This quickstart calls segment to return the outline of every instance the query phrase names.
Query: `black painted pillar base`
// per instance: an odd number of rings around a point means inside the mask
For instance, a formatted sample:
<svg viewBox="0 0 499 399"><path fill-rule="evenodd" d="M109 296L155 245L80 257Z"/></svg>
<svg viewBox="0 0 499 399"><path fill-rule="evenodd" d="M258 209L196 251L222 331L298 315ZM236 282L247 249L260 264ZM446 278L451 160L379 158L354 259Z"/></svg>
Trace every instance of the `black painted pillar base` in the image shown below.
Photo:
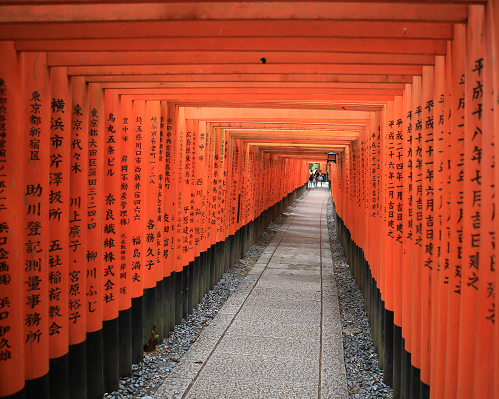
<svg viewBox="0 0 499 399"><path fill-rule="evenodd" d="M54 359L50 359L49 367L50 381L50 387L51 399L69 399L69 355L68 353L60 357Z"/></svg>
<svg viewBox="0 0 499 399"><path fill-rule="evenodd" d="M11 395L5 396L1 398L3 399L26 399L25 393L25 389L23 388L22 390Z"/></svg>
<svg viewBox="0 0 499 399"><path fill-rule="evenodd" d="M164 279L159 281L157 281L155 289L155 322L157 329L157 335L158 335L157 339L156 344L160 344L163 342L165 331L164 333L163 310L164 299L163 296L163 283Z"/></svg>
<svg viewBox="0 0 499 399"><path fill-rule="evenodd" d="M420 397L420 370L411 364L411 369L410 390L410 399L419 399Z"/></svg>
<svg viewBox="0 0 499 399"><path fill-rule="evenodd" d="M184 271L186 271L185 289L186 301L186 306L183 313L183 318L186 318L193 308L194 304L194 297L193 299L194 293L194 278L195 280L194 271L194 261L191 261L185 268L184 266Z"/></svg>
<svg viewBox="0 0 499 399"><path fill-rule="evenodd" d="M162 292L162 304L161 308L162 312L162 340L168 338L170 333L170 329L171 303L170 304L171 299L169 295L170 286L170 282L171 276L163 278L161 286Z"/></svg>
<svg viewBox="0 0 499 399"><path fill-rule="evenodd" d="M130 308L125 310L120 311L118 319L119 321L118 339L119 343L119 377L130 376L132 373L132 309Z"/></svg>
<svg viewBox="0 0 499 399"><path fill-rule="evenodd" d="M401 385L402 357L403 348L402 343L402 330L400 326L394 325L393 336L393 399L400 399L402 396Z"/></svg>
<svg viewBox="0 0 499 399"><path fill-rule="evenodd" d="M393 312L388 310L384 309L384 340L383 344L384 348L384 352L383 377L383 382L389 386L393 386L393 338L394 316Z"/></svg>
<svg viewBox="0 0 499 399"><path fill-rule="evenodd" d="M132 314L132 363L135 364L142 362L143 358L143 339L144 341L143 332L143 297L141 296L136 298L132 298L132 308L131 306Z"/></svg>
<svg viewBox="0 0 499 399"><path fill-rule="evenodd" d="M96 331L87 333L87 340L86 338L87 346L87 399L95 399L102 398L104 394L103 383L103 334L102 329Z"/></svg>
<svg viewBox="0 0 499 399"><path fill-rule="evenodd" d="M213 250L211 268L211 278L210 289L213 289L216 285L219 280L219 263L220 247L220 243L218 242L213 245Z"/></svg>
<svg viewBox="0 0 499 399"><path fill-rule="evenodd" d="M182 320L183 297L182 272L175 272L171 274L175 281L175 301L174 299L175 307L175 325L181 324Z"/></svg>
<svg viewBox="0 0 499 399"><path fill-rule="evenodd" d="M108 320L103 322L103 386L104 392L111 392L117 390L119 387L119 367L115 366L119 364L119 318L114 318L116 319Z"/></svg>
<svg viewBox="0 0 499 399"><path fill-rule="evenodd" d="M25 387L24 391L26 399L50 399L50 378L49 373L45 374L45 375L35 379L25 381Z"/></svg>
<svg viewBox="0 0 499 399"><path fill-rule="evenodd" d="M189 266L184 266L182 272L181 271L182 285L182 319L187 318L187 317L189 313L189 296L190 290L189 292L190 274L191 274Z"/></svg>
<svg viewBox="0 0 499 399"><path fill-rule="evenodd" d="M144 288L142 297L143 319L143 339L142 346L144 351L150 350L149 346L150 344L155 345L151 340L156 338L152 336L154 334L153 330L156 323L156 311L155 307L156 303L156 287L150 288Z"/></svg>
<svg viewBox="0 0 499 399"><path fill-rule="evenodd" d="M203 271L204 273L202 261L203 257L201 252L194 260L194 272L195 278L194 285L193 290L194 288L194 308L197 308L197 306L200 302L203 296L202 294L204 282L203 284L203 280L204 278Z"/></svg>
<svg viewBox="0 0 499 399"><path fill-rule="evenodd" d="M69 358L69 397L72 399L87 399L87 373L86 358L87 360L86 351L86 340L81 343L69 346L68 356Z"/></svg>
<svg viewBox="0 0 499 399"><path fill-rule="evenodd" d="M216 244L214 244L210 247L209 251L208 256L207 262L208 261L209 272L209 276L208 289L212 290L216 281L216 269L215 265L216 251Z"/></svg>
<svg viewBox="0 0 499 399"><path fill-rule="evenodd" d="M402 393L401 397L404 399L409 399L410 397L411 387L410 383L411 377L411 354L405 350L405 339L403 339L403 345L401 371L401 393Z"/></svg>
<svg viewBox="0 0 499 399"><path fill-rule="evenodd" d="M430 386L422 382L420 382L420 399L429 399L430 397Z"/></svg>
<svg viewBox="0 0 499 399"><path fill-rule="evenodd" d="M209 290L210 272L209 257L209 253L210 249L208 249L202 253L201 254L201 265L202 281L201 279L202 286L200 294L200 300L202 300Z"/></svg>
<svg viewBox="0 0 499 399"><path fill-rule="evenodd" d="M177 305L175 301L176 290L175 273L172 273L168 278L168 299L170 303L169 327L169 335L175 329L176 321L176 309Z"/></svg>

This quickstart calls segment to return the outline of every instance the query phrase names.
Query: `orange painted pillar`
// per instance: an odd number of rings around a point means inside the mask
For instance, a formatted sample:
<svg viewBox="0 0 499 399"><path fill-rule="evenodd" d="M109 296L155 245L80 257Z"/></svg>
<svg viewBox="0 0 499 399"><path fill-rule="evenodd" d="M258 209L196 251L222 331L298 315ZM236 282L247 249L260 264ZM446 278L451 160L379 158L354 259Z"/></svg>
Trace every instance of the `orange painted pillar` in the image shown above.
<svg viewBox="0 0 499 399"><path fill-rule="evenodd" d="M190 157L192 132L188 129L182 109L180 109L177 119L177 131L179 135L180 142L179 147L181 151L182 166L182 170L179 169L179 177L177 181L179 200L179 210L181 219L180 220L182 228L181 233L181 252L182 256L181 263L182 269L185 270L190 261L189 256L189 233L190 225L189 221L190 209L190 199L191 189L190 185L191 169ZM184 281L184 287L188 282ZM184 292L184 298L188 293ZM187 274L185 276L187 279Z"/></svg>
<svg viewBox="0 0 499 399"><path fill-rule="evenodd" d="M24 334L24 306L25 298L23 269L15 265L21 265L24 250L21 239L25 229L23 220L26 212L24 203L15 198L23 198L25 194L24 179L24 167L27 161L25 147L27 143L24 127L27 121L21 116L21 103L25 102L21 97L20 61L13 42L2 41L0 45L0 52L3 58L0 64L0 223L0 359L0 396L12 395L21 392L25 385L25 370L24 347L26 338Z"/></svg>
<svg viewBox="0 0 499 399"><path fill-rule="evenodd" d="M163 209L163 230L162 234L163 242L163 258L164 276L167 277L167 283L166 290L162 291L167 295L168 301L168 306L164 306L163 320L168 323L168 330L164 332L165 334L173 330L175 326L175 312L176 308L175 297L175 275L173 275L175 263L175 248L174 203L176 194L174 190L175 184L176 158L173 131L173 123L174 113L172 104L162 101L161 104L161 115L164 122L164 183L163 194L164 204Z"/></svg>
<svg viewBox="0 0 499 399"><path fill-rule="evenodd" d="M202 224L202 211L203 185L202 170L200 167L200 158L202 153L199 148L200 138L200 120L192 120L192 149L191 151L192 165L191 188L192 186L191 199L191 216L193 227L192 241L194 259L193 268L193 282L192 305L193 309L199 303L204 295L204 278L205 274L203 268L207 266L202 255L205 250L201 232Z"/></svg>
<svg viewBox="0 0 499 399"><path fill-rule="evenodd" d="M51 390L57 390L63 396L69 396L68 352L69 346L68 304L69 269L69 239L70 169L71 131L71 91L66 68L59 67L51 69L52 89L50 138L49 206L49 313L50 361Z"/></svg>
<svg viewBox="0 0 499 399"><path fill-rule="evenodd" d="M162 215L163 225L162 237L163 241L163 273L164 277L170 277L172 270L172 251L173 241L172 212L172 166L174 163L172 160L173 153L172 142L172 125L171 121L168 117L168 110L170 106L166 101L161 101L161 115L164 125L164 164L163 195L163 217Z"/></svg>
<svg viewBox="0 0 499 399"><path fill-rule="evenodd" d="M458 385L457 390L457 398L473 397L475 373L475 354L476 348L474 344L478 338L476 329L480 322L477 317L480 277L480 262L484 255L481 251L481 229L483 206L482 198L483 176L482 164L484 119L483 99L484 63L484 47L483 36L484 22L483 7L470 6L466 36L465 89L464 100L465 104L464 133L464 162L462 218L462 273L458 355L459 359L457 381Z"/></svg>
<svg viewBox="0 0 499 399"><path fill-rule="evenodd" d="M130 214L132 253L131 273L132 319L132 363L140 362L143 358L144 332L147 328L144 324L144 313L143 309L145 280L146 276L145 269L145 255L147 247L145 242L146 216L144 205L145 201L147 181L146 170L147 155L146 157L147 145L145 138L145 130L147 125L146 114L146 100L133 100L132 105L132 124L131 143L133 143L132 156L131 186L132 191L129 206Z"/></svg>
<svg viewBox="0 0 499 399"><path fill-rule="evenodd" d="M146 217L144 207L145 195L144 190L147 184L146 172L145 168L146 158L145 154L147 150L144 138L144 131L146 123L145 100L134 100L133 105L131 143L133 143L132 158L131 164L133 168L131 173L132 197L130 203L130 219L132 239L132 264L131 268L132 278L132 298L142 298L145 279L145 265L144 261L145 249L144 241L145 217Z"/></svg>
<svg viewBox="0 0 499 399"><path fill-rule="evenodd" d="M194 299L193 306L196 306L197 302L199 299L199 289L201 272L199 268L199 258L201 251L200 232L201 222L200 224L201 214L202 186L202 182L198 182L198 179L201 173L198 162L199 120L191 120L192 125L191 129L192 133L192 137L191 160L192 164L191 185L191 215L190 215L193 226L192 239L193 255L196 262L194 266L194 284L198 285L195 288L196 291Z"/></svg>
<svg viewBox="0 0 499 399"><path fill-rule="evenodd" d="M394 242L396 235L396 160L395 137L396 121L394 118L394 103L391 101L386 104L385 112L383 112L384 119L382 133L382 140L383 152L382 156L383 184L384 189L382 195L384 215L384 232L382 240L380 242L382 254L381 261L381 266L383 270L381 277L381 298L384 302L385 309L394 312L394 277L395 273L394 268Z"/></svg>
<svg viewBox="0 0 499 399"><path fill-rule="evenodd" d="M171 235L170 268L171 272L180 272L182 269L177 256L181 254L179 249L177 249L177 240L181 236L177 233L178 211L178 204L177 195L178 186L177 181L180 172L176 161L179 159L179 149L177 145L178 133L176 130L176 118L177 112L176 107L172 104L168 103L167 112L167 130L166 149L168 152L168 145L171 145L171 164L167 163L165 175L170 181L167 180L165 187L170 195L167 196L170 207Z"/></svg>
<svg viewBox="0 0 499 399"><path fill-rule="evenodd" d="M119 290L117 299L119 312L119 341L120 349L118 366L120 375L130 375L132 371L132 284L133 277L132 266L133 255L131 222L132 218L133 184L133 150L133 112L132 101L130 97L119 96L117 107L118 113L115 119L117 136L116 145L119 149L117 161L119 172L119 192L118 213L116 219L119 226L118 232L119 254Z"/></svg>
<svg viewBox="0 0 499 399"><path fill-rule="evenodd" d="M159 159L158 155L160 114L161 110L159 101L147 101L146 106L143 127L142 157L143 169L143 183L144 196L142 205L143 209L145 230L144 235L144 289L155 288L157 281L157 268L161 269L161 278L162 276L163 265L157 263L157 235L159 223L157 219L158 211L158 187ZM151 326L146 326L146 332L153 327ZM151 337L144 337L148 340Z"/></svg>
<svg viewBox="0 0 499 399"><path fill-rule="evenodd" d="M119 164L119 179L120 183L119 206L119 247L120 251L119 284L119 292L118 303L120 312L126 311L127 315L131 306L133 273L132 275L132 257L133 253L132 244L132 234L131 223L132 219L133 183L133 120L132 99L121 96L119 105L120 117L117 131L120 132L117 143L120 149Z"/></svg>
<svg viewBox="0 0 499 399"><path fill-rule="evenodd" d="M154 344L150 341L154 336L154 340L158 339L162 330L162 286L158 282L158 269L160 269L162 279L163 265L157 254L158 247L157 240L157 234L159 226L158 217L158 177L159 161L158 152L161 111L159 101L146 101L142 124L142 142L141 153L142 175L141 182L142 186L141 215L144 230L143 241L143 289L142 306L144 327L143 346L148 348Z"/></svg>
<svg viewBox="0 0 499 399"><path fill-rule="evenodd" d="M433 162L434 170L433 205L434 211L434 223L433 246L434 255L433 268L431 332L431 362L430 393L432 397L443 397L443 379L444 369L441 364L445 346L445 334L443 334L447 317L447 306L448 286L444 281L444 271L445 263L448 258L448 236L446 230L448 192L447 182L448 178L448 149L446 141L448 112L447 110L449 99L446 93L446 60L444 56L438 56L435 61L434 76L434 158Z"/></svg>
<svg viewBox="0 0 499 399"><path fill-rule="evenodd" d="M229 155L228 180L230 183L228 186L228 201L229 207L228 217L229 231L229 235L234 235L237 230L236 220L237 214L237 208L236 192L238 184L237 183L237 172L238 164L236 156L236 141L234 137L229 134Z"/></svg>
<svg viewBox="0 0 499 399"><path fill-rule="evenodd" d="M423 127L423 111L421 95L421 77L418 76L413 78L412 89L412 96L413 134L412 138L413 180L413 192L412 196L413 204L413 224L414 228L413 233L414 241L412 265L412 295L414 299L412 308L411 355L411 362L414 367L421 368L421 281L423 241L423 153L423 137L422 133Z"/></svg>
<svg viewBox="0 0 499 399"><path fill-rule="evenodd" d="M169 264L167 242L165 242L167 235L165 229L169 223L165 221L166 202L165 195L165 169L166 165L165 158L166 124L167 114L167 102L159 102L159 118L157 122L157 131L156 135L157 151L157 184L156 215L157 229L155 238L156 242L156 260L157 264L156 271L157 288L156 297L156 319L158 338L158 342L161 343L165 337L168 337L170 329L171 299L169 296L171 289L169 278Z"/></svg>
<svg viewBox="0 0 499 399"><path fill-rule="evenodd" d="M412 112L412 84L406 84L403 99L404 131L404 178L403 182L404 210L403 214L404 232L404 244L402 264L403 270L402 274L403 282L403 289L402 298L403 302L402 335L405 341L405 350L411 354L412 348L412 309L413 305L412 286L412 280L413 264L412 257L414 245L414 185L413 181L414 175L413 150L412 147L414 131L414 118Z"/></svg>
<svg viewBox="0 0 499 399"><path fill-rule="evenodd" d="M426 65L423 69L422 84L422 112L421 116L423 126L422 133L422 218L422 243L421 284L421 368L421 380L425 385L430 385L431 363L431 314L433 305L432 288L435 284L434 274L435 266L435 254L434 237L436 228L434 214L435 206L434 183L434 129L435 121L434 112L435 104L434 81L434 68Z"/></svg>
<svg viewBox="0 0 499 399"><path fill-rule="evenodd" d="M454 24L454 38L452 42L451 58L451 130L452 134L450 138L451 156L449 161L451 169L450 173L451 177L450 194L450 218L449 222L450 230L449 292L448 305L447 332L445 388L445 399L457 398L458 349L462 265L463 214L464 150L464 108L465 96L464 91L465 57L466 42L465 37L465 26L461 24Z"/></svg>
<svg viewBox="0 0 499 399"><path fill-rule="evenodd" d="M69 371L71 380L79 382L70 385L70 397L81 398L86 397L87 392L86 379L86 309L87 305L86 298L86 236L85 232L86 228L88 161L88 133L87 90L85 81L83 77L72 77L71 81L72 89L71 124L70 175L69 232L69 342L71 346L70 351L70 364Z"/></svg>
<svg viewBox="0 0 499 399"><path fill-rule="evenodd" d="M185 145L185 178L184 182L185 184L184 195L186 211L184 216L187 217L187 225L188 229L186 233L187 241L186 264L190 265L189 273L192 273L192 263L195 257L194 233L195 225L194 219L195 207L195 202L194 198L195 192L194 180L195 176L195 163L194 159L196 136L196 134L192 118L185 121L186 138ZM195 276L189 276L190 280Z"/></svg>
<svg viewBox="0 0 499 399"><path fill-rule="evenodd" d="M24 279L23 289L24 295L24 331L25 377L43 397L48 397L49 346L48 287L49 228L48 209L50 154L50 78L46 62L46 53L21 53L21 65L23 77L22 85L21 116L22 140L20 144L23 148L26 161L23 172L25 177L23 201L24 211L22 242L23 254L21 261ZM27 385L28 393L31 386Z"/></svg>
<svg viewBox="0 0 499 399"><path fill-rule="evenodd" d="M157 302L162 307L165 299L163 298L164 290L162 286L162 282L164 277L164 273L163 240L164 220L163 222L164 208L164 199L163 195L164 187L164 173L165 169L164 154L164 135L166 127L165 122L166 118L162 113L161 102L158 103L159 109L156 129L157 165L156 169L157 179L157 191L155 205L155 215L157 223L156 230L156 261L157 265L156 270L156 281L161 284L158 289L160 290L159 297L157 295ZM164 332L163 328L159 329L161 338L158 342L162 342ZM156 312L160 312L158 308Z"/></svg>
<svg viewBox="0 0 499 399"><path fill-rule="evenodd" d="M221 190L220 183L221 179L220 175L221 171L220 163L221 145L221 134L219 128L214 128L214 135L213 170L213 185L212 189L214 200L214 207L213 211L214 215L214 223L216 239L217 243L223 240L221 230L220 221L220 216L221 208L220 204L221 200L220 188Z"/></svg>
<svg viewBox="0 0 499 399"><path fill-rule="evenodd" d="M220 214L219 226L220 240L225 241L228 235L227 208L227 169L228 169L226 160L227 152L228 152L227 145L227 134L225 129L220 129L220 139L219 168L219 204ZM227 266L227 264L223 266Z"/></svg>
<svg viewBox="0 0 499 399"><path fill-rule="evenodd" d="M187 230L185 231L186 239L185 268L187 279L184 285L186 286L186 299L187 307L185 308L187 313L191 312L195 305L194 301L195 291L196 272L194 263L195 255L194 228L195 230L195 198L194 200L195 189L194 184L195 164L193 155L195 143L195 131L192 119L182 120L182 126L185 126L186 135L185 148L185 157L184 201L184 220Z"/></svg>
<svg viewBox="0 0 499 399"><path fill-rule="evenodd" d="M447 332L447 323L449 311L450 283L450 221L451 215L450 202L451 180L451 154L449 140L445 138L452 129L453 124L451 119L452 109L452 100L451 96L452 92L452 46L450 41L447 46L447 53L445 59L445 88L443 126L443 141L438 141L443 147L437 152L436 156L441 154L442 160L439 169L442 169L442 197L441 201L442 205L442 232L440 237L441 245L441 285L439 294L438 309L439 313L437 347L437 356L435 370L437 374L436 380L432 380L431 390L431 394L435 393L436 397L444 397L445 386L446 362Z"/></svg>
<svg viewBox="0 0 499 399"><path fill-rule="evenodd" d="M119 123L121 114L118 92L111 90L105 90L104 95L105 99L104 122L104 156L103 179L104 194L103 201L104 208L103 213L103 283L104 287L103 298L103 321L113 320L118 317L119 289L119 277L120 269L119 265L120 215L120 159L121 153Z"/></svg>
<svg viewBox="0 0 499 399"><path fill-rule="evenodd" d="M175 271L181 273L185 265L186 255L188 251L187 241L188 239L188 208L185 210L185 175L186 137L185 126L182 126L183 116L181 110L177 109L178 112L175 119L177 124L177 129L174 128L176 139L175 138L177 152L176 158L177 162L176 169L177 173L176 184L176 196L177 200L175 204L176 229L175 233L176 237L176 266Z"/></svg>
<svg viewBox="0 0 499 399"><path fill-rule="evenodd" d="M381 139L379 123L379 113L371 112L370 129L370 145L371 177L370 182L371 212L371 221L369 234L371 238L378 230L381 223L380 216L380 212L381 208L380 203L380 187L381 183L380 179L381 167L380 168L381 162L380 154L381 148ZM369 240L369 247L367 259L372 277L377 281L378 277L377 272L378 257L379 249L376 240ZM337 179L340 179L338 172L339 169L337 164L333 164L337 171ZM341 153L339 159L341 160Z"/></svg>
<svg viewBox="0 0 499 399"><path fill-rule="evenodd" d="M115 90L104 90L103 135L103 188L102 237L103 241L102 256L103 261L102 280L103 287L102 302L103 332L103 379L104 391L109 392L115 390L119 387L119 367L116 367L116 361L119 357L119 321L120 255L120 171L120 121L121 117L119 95Z"/></svg>
<svg viewBox="0 0 499 399"><path fill-rule="evenodd" d="M497 225L496 214L497 181L495 177L494 148L497 142L494 133L498 128L494 119L495 112L486 111L493 109L497 110L497 103L494 109L494 99L497 98L493 88L494 63L492 43L492 24L491 15L486 14L491 11L485 9L485 39L483 55L483 97L480 98L480 91L472 96L474 102L483 98L483 106L484 111L482 115L483 124L482 143L482 170L481 203L480 250L481 266L479 272L477 326L476 335L475 358L474 397L495 397L499 397L499 392L494 396L494 386L499 370L495 365L495 351L491 349L491 341L495 349L499 346L494 338L494 330L498 330L496 319L497 270L495 253ZM477 80L475 90L482 80ZM478 71L472 71L472 76Z"/></svg>
<svg viewBox="0 0 499 399"><path fill-rule="evenodd" d="M87 327L87 382L88 395L104 395L102 378L103 372L102 353L103 349L102 332L102 300L104 287L102 282L103 264L102 216L103 208L103 178L104 156L104 106L102 86L92 82L88 86L88 159L86 224L84 231L87 237L86 258L86 295Z"/></svg>
<svg viewBox="0 0 499 399"><path fill-rule="evenodd" d="M216 191L214 185L214 156L215 142L214 129L210 123L207 132L207 176L207 193L208 203L207 207L208 219L208 226L207 233L209 238L209 242L212 246L216 244L216 213L215 215L216 210L215 206L216 200Z"/></svg>
<svg viewBox="0 0 499 399"><path fill-rule="evenodd" d="M102 242L102 223L103 179L104 139L103 118L103 93L101 87L97 84L89 84L88 89L88 151L87 208L86 214L87 218L85 233L87 237L86 259L87 267L86 275L87 327L87 332L94 332L102 329L102 263L103 259Z"/></svg>
<svg viewBox="0 0 499 399"><path fill-rule="evenodd" d="M492 41L490 45L492 48L490 53L496 61L499 56L499 25L497 22L499 19L499 0L490 0L487 5L486 13L487 23L491 33ZM495 63L496 67L493 70L493 82L494 104L495 109L497 109L496 93L499 93L499 69ZM499 274L496 265L499 259L499 246L495 245L493 253L494 259L495 282L494 286L499 288ZM491 369L495 377L499 372L499 346L496 343L494 353L494 363ZM499 111L494 112L494 143L499 143ZM494 385L493 394L495 399L499 399L499 378L494 378ZM494 209L499 209L499 196L497 184L494 189ZM495 313L499 306L499 296L495 294L494 306L490 308L495 318ZM494 342L499 342L499 324L496 320L494 331ZM496 144L494 148L494 160L499 159L499 145ZM499 168L495 167L494 172L494 182L499 181ZM494 230L494 238L498 237L497 219L495 219ZM498 242L495 239L494 243Z"/></svg>
<svg viewBox="0 0 499 399"><path fill-rule="evenodd" d="M404 200L404 188L403 184L404 178L405 157L404 150L403 97L397 96L394 100L394 137L394 184L395 190L394 197L394 205L395 209L394 220L394 248L393 252L394 272L394 325L402 327L403 299L403 262L404 226L403 222Z"/></svg>
<svg viewBox="0 0 499 399"><path fill-rule="evenodd" d="M200 221L200 233L199 237L201 245L200 251L202 252L206 251L211 245L208 239L209 220L208 199L208 189L209 183L208 166L208 141L207 122L200 122L199 127L199 136L197 145L197 176L196 187L202 191L200 207L201 214Z"/></svg>

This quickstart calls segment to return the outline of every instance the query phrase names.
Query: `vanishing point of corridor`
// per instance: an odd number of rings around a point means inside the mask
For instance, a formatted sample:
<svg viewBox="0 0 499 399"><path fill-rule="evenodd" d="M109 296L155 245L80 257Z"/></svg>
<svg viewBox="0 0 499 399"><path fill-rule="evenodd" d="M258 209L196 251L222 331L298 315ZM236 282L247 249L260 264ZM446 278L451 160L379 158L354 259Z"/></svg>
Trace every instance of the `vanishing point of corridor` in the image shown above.
<svg viewBox="0 0 499 399"><path fill-rule="evenodd" d="M243 282L156 393L155 398L310 398L347 398L347 389L343 356L342 329L334 278L326 216L329 190L316 189L311 191L292 213Z"/></svg>

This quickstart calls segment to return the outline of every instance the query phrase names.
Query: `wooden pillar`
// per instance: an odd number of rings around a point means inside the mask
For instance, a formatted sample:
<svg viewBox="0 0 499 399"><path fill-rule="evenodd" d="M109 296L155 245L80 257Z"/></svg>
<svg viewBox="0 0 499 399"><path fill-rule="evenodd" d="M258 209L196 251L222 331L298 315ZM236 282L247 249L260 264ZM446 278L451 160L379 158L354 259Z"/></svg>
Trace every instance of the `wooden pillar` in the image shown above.
<svg viewBox="0 0 499 399"><path fill-rule="evenodd" d="M83 77L72 77L72 86L71 127L70 192L69 240L69 303L70 347L69 361L70 385L70 397L81 398L87 398L87 390L86 379L87 375L86 356L86 272L86 240L85 227L87 204L88 154L88 138L87 88Z"/></svg>
<svg viewBox="0 0 499 399"><path fill-rule="evenodd" d="M497 129L494 118L497 108L497 102L493 103L498 94L494 90L494 67L492 21L486 7L484 18L484 31L483 67L482 71L483 79L483 97L480 99L480 91L472 96L475 101L483 99L483 107L484 111L482 115L483 132L482 137L482 179L481 192L482 202L481 206L480 249L481 266L479 270L478 305L474 371L475 369L474 388L473 393L475 397L494 396L494 385L499 368L495 367L495 352L490 350L490 342L494 342L494 329L497 329L496 317L497 271L495 251L497 229L496 214L497 180L494 180L494 149L496 143L494 133ZM481 80L477 81L473 93Z"/></svg>
<svg viewBox="0 0 499 399"><path fill-rule="evenodd" d="M48 288L49 228L48 209L50 155L50 77L46 62L46 53L21 53L21 64L23 80L21 90L21 118L22 140L19 144L24 148L26 161L23 172L25 177L23 201L24 211L22 242L23 254L21 262L24 273L24 333L26 393L28 397L49 397L49 345Z"/></svg>
<svg viewBox="0 0 499 399"><path fill-rule="evenodd" d="M87 236L86 259L86 301L87 323L87 388L89 397L96 397L104 395L103 382L103 368L102 305L103 290L110 285L103 286L102 276L103 272L103 222L101 216L103 212L103 179L104 157L104 109L103 92L100 84L90 83L88 87L88 145L87 198L86 221L83 235Z"/></svg>
<svg viewBox="0 0 499 399"><path fill-rule="evenodd" d="M16 199L21 198L25 195L24 178L24 167L26 161L24 120L21 116L21 79L19 54L15 51L14 42L2 41L0 45L0 53L3 59L0 65L0 217L1 221L0 240L0 340L2 344L0 351L0 396L24 397L25 375L24 345L26 338L24 334L24 304L25 300L23 268L15 265L21 265L24 250L21 240L24 228L23 221L26 211L24 203Z"/></svg>
<svg viewBox="0 0 499 399"><path fill-rule="evenodd" d="M483 98L484 64L483 17L483 7L469 6L469 17L466 32L466 49L464 95L465 110L464 117L464 151L463 158L464 168L462 206L462 278L460 296L459 346L458 344L459 359L457 379L457 388L458 398L472 397L474 389L476 346L470 343L477 341L477 328L481 321L478 320L478 293L480 282L480 260L484 260L481 250L481 224L483 220L483 201L482 188L485 183L483 179L483 143L484 119Z"/></svg>
<svg viewBox="0 0 499 399"><path fill-rule="evenodd" d="M404 243L404 249L402 262L403 272L403 291L402 295L403 301L402 332L400 361L401 363L401 381L399 393L400 397L405 397L410 380L408 370L408 363L406 359L411 352L412 348L412 311L413 307L412 284L412 280L413 266L412 261L414 246L414 174L413 151L412 147L414 131L414 120L412 112L412 84L406 84L404 92L403 101L404 141L403 145L404 149L404 179L403 183L404 209L403 215Z"/></svg>
<svg viewBox="0 0 499 399"><path fill-rule="evenodd" d="M144 262L143 270L144 282L143 302L144 316L144 330L143 345L146 350L153 350L155 347L158 325L156 325L156 297L162 295L162 289L157 289L157 268L161 267L157 262L157 235L158 223L157 219L158 169L159 164L158 155L158 146L160 115L160 101L146 101L142 124L142 144L141 151L142 177L141 181L143 196L141 204L144 230L143 242Z"/></svg>
<svg viewBox="0 0 499 399"><path fill-rule="evenodd" d="M430 397L443 396L443 380L444 368L441 361L445 359L445 348L446 344L445 335L445 325L447 318L447 308L448 286L444 279L444 270L448 261L448 233L447 229L448 209L447 203L449 199L448 192L448 185L449 173L448 160L449 154L447 138L448 134L447 127L449 95L446 91L446 57L440 56L436 58L434 73L434 162L434 187L433 191L434 199L433 203L434 211L434 241L433 250L435 255L433 263L432 308L431 333L431 374Z"/></svg>
<svg viewBox="0 0 499 399"><path fill-rule="evenodd" d="M103 211L102 215L103 243L103 266L102 283L104 288L102 298L103 332L103 383L105 392L115 391L119 386L119 367L115 367L119 362L119 291L120 285L119 281L120 275L120 196L120 129L119 131L121 113L118 93L113 90L104 90L104 97L104 136L103 155L104 159L103 172Z"/></svg>
<svg viewBox="0 0 499 399"><path fill-rule="evenodd" d="M494 118L494 143L499 143L499 112L497 112L499 105L499 100L498 96L499 90L499 69L497 65L499 58L499 25L497 21L499 20L499 0L490 0L487 5L486 13L487 23L490 28L492 44L491 42L493 61L495 66L493 73L493 96ZM497 224L497 220L495 217L495 226L494 230L495 238L494 242L495 244L493 252L494 265L499 261L499 245L497 245L497 237L498 233ZM491 369L495 377L499 372L499 345L495 344L494 363ZM495 399L499 398L499 378L494 378L493 394ZM499 209L499 194L497 184L494 189L494 210ZM499 324L496 319L494 331L494 342L499 342ZM495 301L492 307L494 315L499 306L499 296L495 294ZM495 278L495 288L499 287L499 274L497 271L497 266L494 266ZM499 145L496 144L494 148L494 160L499 159ZM499 168L495 167L494 172L494 182L499 181Z"/></svg>
<svg viewBox="0 0 499 399"><path fill-rule="evenodd" d="M421 89L421 77L418 76L413 78L412 89L412 127L413 131L412 140L412 190L413 228L412 267L412 294L413 298L417 298L413 303L411 308L412 312L411 331L411 363L416 369L420 369L421 349L421 287L422 240L423 218L423 190L422 131L423 122L422 120ZM416 386L419 386L419 379L416 375L417 381L411 380L411 390L414 391Z"/></svg>
<svg viewBox="0 0 499 399"><path fill-rule="evenodd" d="M52 395L62 398L69 398L69 365L68 361L69 337L68 311L69 263L69 239L70 173L71 129L71 91L66 68L58 67L51 70L52 85L50 153L49 198L49 318L50 354L50 387Z"/></svg>
<svg viewBox="0 0 499 399"><path fill-rule="evenodd" d="M424 66L423 71L421 92L422 108L421 118L423 127L421 144L422 152L421 156L422 166L422 232L421 269L421 339L420 343L421 349L421 381L429 387L430 383L431 357L430 358L431 327L432 295L431 287L435 284L433 270L435 266L434 259L434 235L435 231L434 210L435 206L434 183L434 111L435 104L434 95L434 68L430 66Z"/></svg>
<svg viewBox="0 0 499 399"><path fill-rule="evenodd" d="M447 334L445 388L445 398L457 398L457 386L458 352L460 305L462 262L462 238L463 208L462 203L463 199L464 163L464 103L465 97L464 93L465 55L466 44L465 35L465 26L457 23L454 27L454 37L451 52L452 61L451 68L451 130L452 134L450 138L451 152L450 162L451 170L450 212L450 250L449 273L449 301L447 325Z"/></svg>
<svg viewBox="0 0 499 399"><path fill-rule="evenodd" d="M118 135L117 145L120 149L119 163L119 179L120 183L118 220L120 225L119 232L119 252L120 256L119 269L119 293L118 297L119 313L119 376L127 376L132 374L132 281L133 277L132 270L132 260L133 253L131 220L133 216L131 211L133 198L133 149L133 119L132 100L128 97L120 96L120 110L119 123L117 127Z"/></svg>
<svg viewBox="0 0 499 399"><path fill-rule="evenodd" d="M144 156L145 152L144 132L146 115L145 112L145 100L133 100L131 143L133 143L131 166L132 166L131 177L131 196L129 205L130 215L132 252L131 275L132 280L131 284L132 306L132 360L134 364L142 361L143 355L143 293L145 274L145 267L144 260L145 250L144 239L145 219L144 202L145 198L144 187L146 186L145 167L146 157Z"/></svg>

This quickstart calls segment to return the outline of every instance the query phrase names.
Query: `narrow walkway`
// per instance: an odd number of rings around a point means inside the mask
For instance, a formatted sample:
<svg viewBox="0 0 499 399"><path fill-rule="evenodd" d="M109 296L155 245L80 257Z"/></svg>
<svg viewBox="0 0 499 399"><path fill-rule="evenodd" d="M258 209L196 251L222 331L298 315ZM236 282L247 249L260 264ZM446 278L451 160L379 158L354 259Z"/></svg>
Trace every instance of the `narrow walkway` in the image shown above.
<svg viewBox="0 0 499 399"><path fill-rule="evenodd" d="M223 398L245 399L260 398L347 398L347 391L342 342L342 332L326 219L328 189L313 189L298 205L245 279L155 394L154 398L195 398L200 399Z"/></svg>

